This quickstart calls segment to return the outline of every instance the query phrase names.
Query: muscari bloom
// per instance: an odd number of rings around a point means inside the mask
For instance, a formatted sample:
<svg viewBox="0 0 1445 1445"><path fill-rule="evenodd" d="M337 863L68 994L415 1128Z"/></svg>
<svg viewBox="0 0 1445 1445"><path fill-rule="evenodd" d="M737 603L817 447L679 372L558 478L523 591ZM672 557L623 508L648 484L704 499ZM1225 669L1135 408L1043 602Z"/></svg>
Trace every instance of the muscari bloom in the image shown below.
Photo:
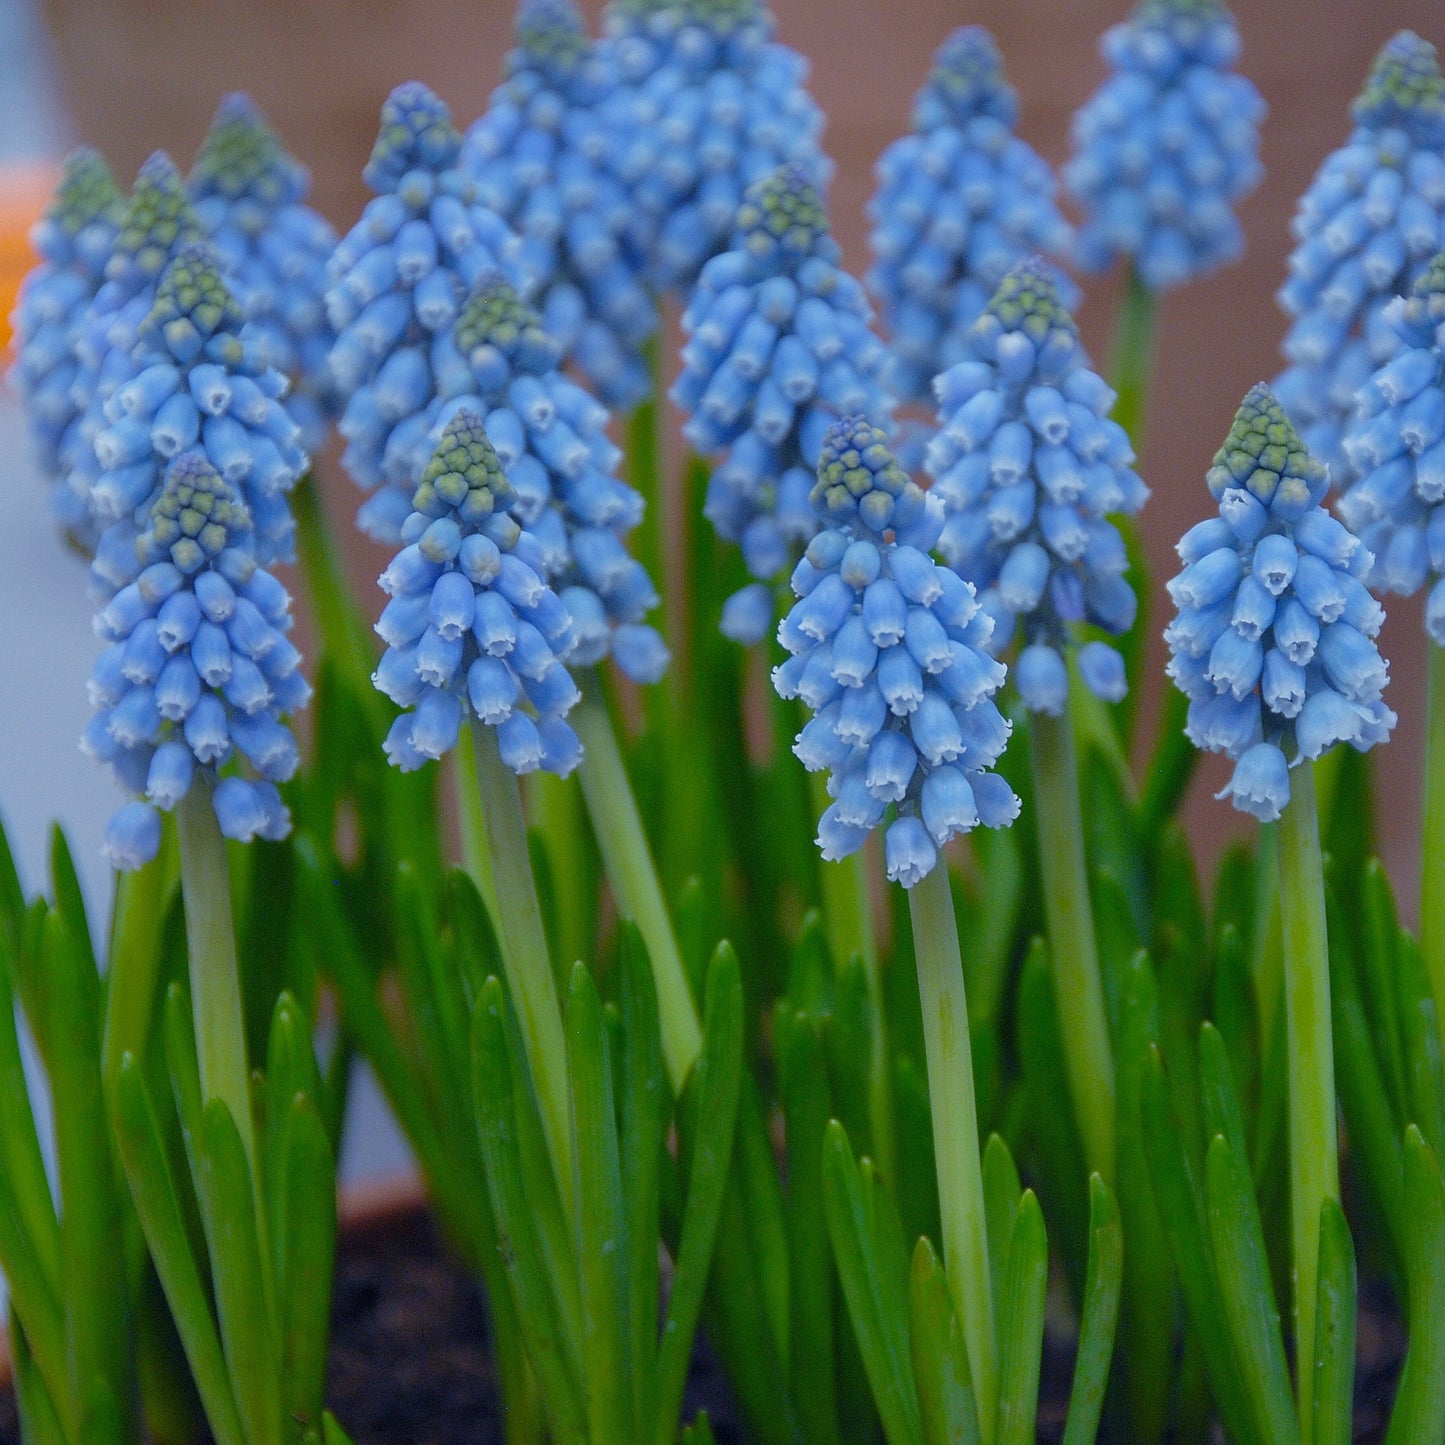
<svg viewBox="0 0 1445 1445"><path fill-rule="evenodd" d="M1125 431L1108 417L1115 394L1085 362L1075 325L1060 301L1050 267L1036 258L1017 264L968 333L968 356L936 380L940 429L928 448L928 465L948 517L936 550L978 592L980 604L996 625L988 645L997 653L1022 631L1014 679L1026 708L1055 716L1063 712L1069 683L1065 659L1075 623L1088 622L1118 636L1132 627L1138 606L1126 572L1126 545L1109 515L1138 513L1149 492L1132 468L1133 452ZM1090 691L1109 702L1122 698L1126 685L1122 658L1108 643L1090 640L1077 650L1078 673Z"/></svg>
<svg viewBox="0 0 1445 1445"><path fill-rule="evenodd" d="M1259 128L1266 106L1253 84L1230 70L1240 46L1234 19L1221 0L1140 0L1128 20L1107 30L1099 46L1113 73L1074 118L1074 156L1064 169L1064 182L1086 215L1075 246L1078 263L1089 272L1105 269L1120 257L1132 262L1144 284L1156 291L1176 286L1239 257L1244 239L1231 205L1255 187L1262 173L1257 157Z"/></svg>
<svg viewBox="0 0 1445 1445"><path fill-rule="evenodd" d="M611 0L604 15L607 35L602 52L618 83L602 115L612 144L612 163L629 191L655 288L687 297L705 261L726 247L747 188L785 163L800 164L816 184L825 184L832 168L818 145L824 117L804 87L808 64L797 52L773 40L775 20L763 0Z"/></svg>
<svg viewBox="0 0 1445 1445"><path fill-rule="evenodd" d="M298 428L284 401L288 380L266 361L269 349L245 319L220 274L215 255L207 244L182 247L163 273L147 318L139 328L125 380L119 380L103 406L105 423L92 442L98 470L91 494L92 513L103 528L91 571L98 590L106 595L134 580L139 564L136 544L173 458L197 449L218 472L247 513L248 546L262 567L294 557L294 524L286 496L308 465Z"/></svg>
<svg viewBox="0 0 1445 1445"><path fill-rule="evenodd" d="M514 493L477 413L463 409L450 420L414 491L414 509L403 529L405 545L378 580L390 599L375 629L388 645L372 680L402 709L384 744L390 761L405 772L439 758L455 744L467 716L495 729L501 759L519 775L541 768L565 776L581 761L581 744L564 717L580 696L566 664L573 639L567 606L545 582L540 546L511 515Z"/></svg>
<svg viewBox="0 0 1445 1445"><path fill-rule="evenodd" d="M740 544L748 572L758 580L727 599L721 626L726 634L744 643L759 641L773 624L775 586L819 525L808 500L824 434L838 416L858 412L881 422L889 409L881 381L887 353L869 328L870 311L862 286L838 266L840 249L831 236L820 197L802 167L786 165L753 185L737 216L732 248L706 263L684 316L683 370L670 396L689 417L683 433L700 454L725 454L711 473L704 511L721 537Z"/></svg>
<svg viewBox="0 0 1445 1445"><path fill-rule="evenodd" d="M105 852L117 868L134 869L155 857L160 839L160 811L170 811L184 797L199 773L213 781L212 807L225 837L280 839L289 831L290 818L275 785L294 775L298 748L282 717L305 704L310 689L298 670L300 655L288 638L290 601L284 586L258 563L250 515L234 489L200 450L184 450L171 460L136 547L141 572L100 610L95 628L108 645L94 666L88 687L96 713L84 736L83 749L109 766L122 787L137 799L117 811L106 829Z"/></svg>
<svg viewBox="0 0 1445 1445"><path fill-rule="evenodd" d="M417 412L437 394L432 352L449 333L473 284L484 274L501 268L518 282L519 241L503 220L480 202L476 180L460 165L461 138L443 102L424 85L411 81L395 88L383 106L380 132L363 175L376 193L351 231L340 241L327 267L326 311L337 337L330 354L331 376L346 405L338 427L348 443L343 460L354 480L368 492L384 482L408 488L416 479L408 464L387 445L397 421ZM394 542L409 510L390 488L362 505L357 519L363 529L380 540Z"/></svg>
<svg viewBox="0 0 1445 1445"><path fill-rule="evenodd" d="M887 448L883 432L856 415L835 423L823 443L811 501L822 524L791 576L798 600L779 626L779 639L791 655L772 675L780 696L801 698L814 715L799 734L793 750L810 771L828 770L831 802L820 821L817 841L825 860L838 860L856 851L892 805L896 815L884 834L887 876L911 888L934 868L943 843L981 823L995 828L1013 822L1020 805L1005 781L991 770L1006 745L1011 726L991 700L1006 670L984 650L992 625L968 584L928 555L943 523L941 507L903 472Z"/></svg>
<svg viewBox="0 0 1445 1445"><path fill-rule="evenodd" d="M1375 369L1391 357L1398 341L1384 314L1392 298L1406 292L1445 243L1445 90L1432 45L1404 30L1384 45L1352 110L1355 127L1346 144L1328 156L1302 198L1292 227L1298 243L1289 263L1291 275L1277 296L1292 322L1282 347L1290 364L1275 382L1276 393L1313 454L1328 464L1335 482L1343 484L1353 473L1341 440L1354 414L1357 395Z"/></svg>
<svg viewBox="0 0 1445 1445"><path fill-rule="evenodd" d="M1264 821L1276 820L1290 797L1289 768L1346 741L1362 752L1385 739L1397 719L1380 698L1389 671L1374 642L1385 616L1361 579L1372 566L1367 548L1321 506L1329 484L1327 467L1313 458L1272 393L1262 383L1248 393L1206 479L1220 512L1190 529L1177 545L1185 569L1167 585L1179 611L1164 633L1172 653L1167 672L1190 700L1185 731L1196 746L1237 760L1231 781L1220 795Z"/></svg>
<svg viewBox="0 0 1445 1445"><path fill-rule="evenodd" d="M476 178L479 199L517 231L527 269L540 280L534 299L547 329L602 400L611 407L629 408L641 400L650 384L641 344L657 329L657 313L641 277L644 261L632 238L633 209L625 188L606 164L608 140L598 109L614 85L612 73L591 43L573 0L521 0L516 17L516 45L506 60L507 75L481 118L467 131L460 164Z"/></svg>
<svg viewBox="0 0 1445 1445"><path fill-rule="evenodd" d="M1383 318L1399 340L1395 357L1377 370L1359 394L1359 416L1344 438L1344 449L1359 478L1339 501L1339 513L1375 560L1364 580L1373 589L1409 596L1432 580L1424 621L1435 643L1445 645L1445 450L1445 254L1439 252L1407 298L1398 298L1386 306Z"/></svg>
<svg viewBox="0 0 1445 1445"><path fill-rule="evenodd" d="M77 368L75 349L77 329L103 280L125 202L104 159L93 149L78 148L66 159L54 199L31 233L31 244L41 260L22 282L12 322L16 356L7 378L25 403L29 433L43 472L52 483L61 480L68 434L81 412L73 390ZM75 493L61 485L54 492L62 526L73 529L84 521Z"/></svg>
<svg viewBox="0 0 1445 1445"><path fill-rule="evenodd" d="M76 366L71 395L78 414L61 450L62 485L71 494L56 505L71 537L86 551L94 551L101 527L94 514L92 491L102 468L93 448L97 434L107 425L106 403L118 385L133 378L133 355L139 329L150 314L162 272L181 249L201 239L200 228L188 201L179 172L165 154L157 151L141 167L124 210L114 244L105 264L105 279L79 323L75 339Z"/></svg>
<svg viewBox="0 0 1445 1445"><path fill-rule="evenodd" d="M302 429L306 450L315 453L325 439L326 418L333 401L327 356L333 338L321 299L326 265L337 241L330 224L304 202L309 189L309 173L286 150L265 117L245 94L232 94L222 100L186 183L195 214L216 254L233 295L263 344L265 361L294 381L288 409Z"/></svg>
<svg viewBox="0 0 1445 1445"><path fill-rule="evenodd" d="M1054 200L1056 185L1049 166L1012 131L1018 116L1017 96L1004 78L999 50L990 34L979 25L958 28L939 48L931 75L914 102L913 133L892 143L877 163L879 188L869 206L874 264L866 279L879 301L892 342L891 388L902 400L929 401L932 378L963 357L965 334L1013 263L1034 252L1063 252L1071 233Z"/></svg>

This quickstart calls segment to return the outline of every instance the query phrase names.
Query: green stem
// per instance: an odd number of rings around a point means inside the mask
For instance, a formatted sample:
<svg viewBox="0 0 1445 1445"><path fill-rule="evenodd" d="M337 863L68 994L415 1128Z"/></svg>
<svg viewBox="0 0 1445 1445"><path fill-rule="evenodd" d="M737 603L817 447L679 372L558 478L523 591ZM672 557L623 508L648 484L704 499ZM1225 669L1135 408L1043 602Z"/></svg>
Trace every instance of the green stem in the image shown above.
<svg viewBox="0 0 1445 1445"><path fill-rule="evenodd" d="M939 1194L945 1267L955 1310L962 1327L977 1401L982 1440L992 1442L997 1409L998 1357L967 1005L957 923L946 867L941 862L908 893L920 992Z"/></svg>
<svg viewBox="0 0 1445 1445"><path fill-rule="evenodd" d="M1156 308L1156 296L1131 266L1116 325L1111 370L1111 383L1118 396L1111 416L1129 435L1136 453L1141 451L1153 355Z"/></svg>
<svg viewBox="0 0 1445 1445"><path fill-rule="evenodd" d="M1088 1168L1113 1187L1115 1170L1115 1075L1087 877L1076 762L1070 721L1035 713L1030 719L1036 817L1056 1007L1060 1018L1070 1021L1063 1033L1066 1065Z"/></svg>
<svg viewBox="0 0 1445 1445"><path fill-rule="evenodd" d="M581 677L582 699L569 717L584 747L584 759L578 774L606 872L621 911L634 920L648 949L658 1001L663 1051L674 1092L679 1094L701 1048L701 1029L682 959L634 795L595 671Z"/></svg>
<svg viewBox="0 0 1445 1445"><path fill-rule="evenodd" d="M1290 799L1278 823L1278 842L1284 945L1284 995L1288 1049L1290 1185L1299 1413L1305 1445L1310 1444L1313 1416L1313 1372L1320 1222L1324 1201L1339 1199L1335 1098L1325 901L1314 779L1307 762L1293 770Z"/></svg>
<svg viewBox="0 0 1445 1445"><path fill-rule="evenodd" d="M1425 768L1425 790L1422 825L1422 874L1420 904L1420 935L1422 952L1436 1002L1438 1016L1445 1020L1445 647L1429 644L1428 681L1428 725Z"/></svg>
<svg viewBox="0 0 1445 1445"><path fill-rule="evenodd" d="M259 1187L250 1094L250 1079L226 848L212 805L212 783L198 775L176 811L189 961L189 977L203 1102L218 1097L232 1114L254 1179Z"/></svg>
<svg viewBox="0 0 1445 1445"><path fill-rule="evenodd" d="M517 777L500 758L494 730L472 719L469 723L483 829L500 944L509 991L517 1014L561 1199L571 1199L572 1152L565 1041L561 1015L528 848L527 834ZM473 874L486 899L482 879Z"/></svg>
<svg viewBox="0 0 1445 1445"><path fill-rule="evenodd" d="M562 988L575 961L589 962L594 956L597 871L584 817L584 803L577 779L539 770L529 775L523 790L524 807L534 836L540 839L548 867L547 888L542 901L549 916L560 973L557 981Z"/></svg>
<svg viewBox="0 0 1445 1445"><path fill-rule="evenodd" d="M464 867L476 885L499 939L501 935L501 919L481 793L476 747L460 745L453 749L453 777Z"/></svg>

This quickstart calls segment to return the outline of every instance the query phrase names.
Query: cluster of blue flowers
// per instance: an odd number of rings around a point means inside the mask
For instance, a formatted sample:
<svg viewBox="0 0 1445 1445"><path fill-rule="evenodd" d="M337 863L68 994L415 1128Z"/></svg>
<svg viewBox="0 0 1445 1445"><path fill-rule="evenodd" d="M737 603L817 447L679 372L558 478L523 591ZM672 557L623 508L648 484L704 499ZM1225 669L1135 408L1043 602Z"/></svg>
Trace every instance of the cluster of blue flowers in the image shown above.
<svg viewBox="0 0 1445 1445"><path fill-rule="evenodd" d="M479 201L477 181L460 165L461 138L443 102L427 86L412 81L397 87L384 103L379 134L364 174L375 195L350 233L338 244L327 267L326 311L337 337L330 354L331 376L346 404L338 427L348 443L343 460L354 480L365 490L393 483L362 506L357 521L378 540L394 542L410 508L404 490L416 482L408 459L419 434L398 434L397 420L416 417L438 392L432 354L454 326L467 294L482 275L501 268L518 281L519 241L503 220Z"/></svg>
<svg viewBox="0 0 1445 1445"><path fill-rule="evenodd" d="M1384 45L1352 110L1355 127L1347 143L1327 158L1300 202L1294 225L1298 244L1290 260L1291 275L1279 294L1279 302L1293 320L1282 348L1290 364L1275 383L1277 394L1314 454L1329 465L1337 485L1348 481L1352 469L1341 442L1355 411L1356 395L1375 369L1389 359L1398 341L1383 315L1391 299L1409 289L1445 242L1445 89L1431 44L1404 30Z"/></svg>
<svg viewBox="0 0 1445 1445"><path fill-rule="evenodd" d="M200 772L215 784L211 802L223 835L240 840L285 837L291 821L275 785L293 775L298 762L297 744L281 718L304 704L310 691L298 668L300 656L289 640L289 599L283 585L257 563L251 518L234 490L199 450L184 450L172 459L137 546L140 575L116 593L96 617L97 630L108 645L96 663L88 686L96 713L84 737L87 751L110 766L121 786L139 799L119 809L106 830L105 851L117 868L134 869L155 857L160 841L159 810L170 811L186 794ZM215 776L233 758L243 759L255 776Z"/></svg>
<svg viewBox="0 0 1445 1445"><path fill-rule="evenodd" d="M948 518L938 542L939 555L978 591L980 605L996 625L989 644L997 652L1007 647L1021 624L1023 636L1013 676L1026 708L1053 715L1063 713L1069 684L1064 652L1072 645L1072 625L1086 621L1118 636L1132 627L1138 605L1125 575L1127 561L1124 541L1109 515L1137 513L1149 492L1131 468L1134 452L1122 427L1107 418L1115 394L1086 364L1075 325L1060 300L1051 269L1036 258L1015 265L968 334L968 356L937 379L940 431L929 445L928 464ZM1092 692L1111 702L1123 696L1126 687L1122 658L1107 643L1092 640L1077 650L1078 673Z"/></svg>
<svg viewBox="0 0 1445 1445"><path fill-rule="evenodd" d="M102 405L106 424L95 436L93 446L98 469L91 496L93 514L103 526L91 572L99 590L106 595L132 581L138 568L136 542L172 458L198 448L245 507L252 549L261 565L292 560L294 524L286 497L308 465L298 428L282 399L287 389L286 377L266 363L264 340L250 329L220 275L213 252L206 244L183 246L163 272L148 317L139 329L124 378L116 373L114 389Z"/></svg>
<svg viewBox="0 0 1445 1445"><path fill-rule="evenodd" d="M379 579L390 599L375 629L388 645L373 680L402 709L384 744L391 763L408 772L454 747L465 716L495 728L502 761L519 774L542 768L565 776L581 761L581 744L564 717L580 696L566 665L573 639L569 610L546 582L541 545L521 528L510 509L516 497L477 412L462 409L450 420L415 489L413 510L403 529L404 546Z"/></svg>
<svg viewBox="0 0 1445 1445"><path fill-rule="evenodd" d="M815 715L799 734L794 751L810 771L828 770L831 803L820 819L818 841L825 859L838 860L856 851L893 805L897 813L884 834L887 876L911 888L932 870L947 839L978 825L1005 826L1016 818L1020 804L1005 781L991 770L1006 745L1011 727L991 699L1005 678L1005 667L984 652L992 625L967 584L928 555L944 522L940 506L904 473L886 447L884 434L861 416L837 421L824 439L811 501L822 524L793 573L792 586L799 599L780 625L779 638L791 656L772 676L780 696L801 699Z"/></svg>
<svg viewBox="0 0 1445 1445"><path fill-rule="evenodd" d="M1264 821L1276 820L1290 797L1289 765L1317 758L1340 741L1364 751L1387 737L1396 717L1380 698L1389 673L1374 641L1385 616L1361 579L1371 569L1371 554L1321 505L1329 484L1327 467L1313 458L1269 388L1259 384L1247 395L1206 479L1220 513L1190 529L1177 546L1184 568L1168 585L1179 612L1164 634L1172 652L1168 673L1190 700L1186 731L1196 746L1237 759L1232 779L1221 795Z"/></svg>
<svg viewBox="0 0 1445 1445"><path fill-rule="evenodd" d="M104 278L125 202L104 159L96 151L81 147L66 159L55 197L30 237L41 262L23 280L13 321L16 355L7 379L25 402L29 432L40 465L48 481L59 482L64 470L63 455L76 447L70 434L83 408L75 393L77 362L75 351L77 331ZM69 528L84 521L70 489L60 486L53 495L64 506L58 520Z"/></svg>
<svg viewBox="0 0 1445 1445"><path fill-rule="evenodd" d="M894 352L889 388L902 400L930 401L932 378L963 357L966 330L980 314L1010 266L1034 252L1063 253L1072 232L1055 203L1056 182L1046 162L1012 131L1018 116L1017 97L1004 78L1000 55L991 34L978 25L955 30L939 49L931 75L914 102L913 133L892 143L877 162L879 189L870 203L871 243L876 260L866 279L880 302Z"/></svg>
<svg viewBox="0 0 1445 1445"><path fill-rule="evenodd" d="M1338 511L1375 559L1365 581L1374 589L1409 596L1433 578L1424 621L1434 642L1445 646L1445 254L1438 253L1407 298L1397 298L1384 309L1384 320L1398 339L1396 355L1376 371L1359 395L1359 416L1345 437L1344 450L1359 479L1340 500Z"/></svg>
<svg viewBox="0 0 1445 1445"><path fill-rule="evenodd" d="M229 288L263 344L265 362L293 380L288 409L300 427L307 452L320 450L334 399L327 359L332 338L321 297L325 268L337 240L329 223L304 202L310 185L307 170L287 152L265 118L245 94L232 94L222 100L186 183L197 220L215 252Z"/></svg>
<svg viewBox="0 0 1445 1445"><path fill-rule="evenodd" d="M467 132L459 163L476 178L479 199L517 231L526 270L540 280L535 300L547 329L603 401L612 407L627 408L642 400L650 381L641 345L657 330L657 312L643 281L644 258L636 248L633 207L627 191L607 163L609 139L599 110L615 88L615 76L587 35L583 19L572 0L521 0L516 18L516 46L507 58L505 82L494 92L486 112Z"/></svg>
<svg viewBox="0 0 1445 1445"><path fill-rule="evenodd" d="M766 636L775 616L774 587L818 525L808 499L825 431L839 415L859 412L882 422L889 407L881 382L887 353L869 328L870 311L861 285L842 270L819 195L802 168L787 165L754 184L738 214L732 248L705 265L684 316L683 370L670 395L689 417L683 432L700 454L727 453L711 473L704 512L723 538L740 543L748 571L758 581L730 597L723 613L723 632L747 644Z"/></svg>
<svg viewBox="0 0 1445 1445"><path fill-rule="evenodd" d="M763 0L611 0L606 12L606 60L619 84L601 114L612 145L611 163L636 207L637 242L650 262L650 279L657 290L688 296L703 264L726 246L747 188L783 164L797 163L821 186L832 168L818 146L824 118L804 87L807 64L799 54L773 40L774 20Z"/></svg>
<svg viewBox="0 0 1445 1445"><path fill-rule="evenodd" d="M1074 118L1074 155L1063 173L1066 185L1086 214L1077 239L1077 259L1084 270L1102 270L1120 258L1131 261L1145 285L1157 291L1177 285L1239 257L1244 239L1231 205L1256 186L1262 173L1257 157L1258 133L1266 106L1253 84L1228 69L1238 56L1239 42L1234 20L1221 0L1141 0L1127 21L1108 30L1099 47L1114 73Z"/></svg>

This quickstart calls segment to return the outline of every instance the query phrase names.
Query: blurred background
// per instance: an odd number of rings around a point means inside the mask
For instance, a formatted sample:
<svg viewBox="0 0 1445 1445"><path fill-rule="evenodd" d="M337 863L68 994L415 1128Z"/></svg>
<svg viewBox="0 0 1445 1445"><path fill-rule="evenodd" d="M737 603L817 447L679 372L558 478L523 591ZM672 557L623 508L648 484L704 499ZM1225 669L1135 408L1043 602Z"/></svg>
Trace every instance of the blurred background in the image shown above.
<svg viewBox="0 0 1445 1445"><path fill-rule="evenodd" d="M59 157L80 140L101 148L124 183L150 151L165 147L185 170L222 94L248 90L314 174L314 202L344 232L367 198L360 178L384 95L400 80L422 78L440 92L464 128L484 107L510 42L511 0L189 0L0 0L0 287L0 317L8 312L15 283L29 262L23 236L45 200ZM1243 263L1168 296L1163 305L1151 412L1140 467L1154 494L1142 522L1158 584L1177 570L1172 541L1207 510L1203 474L1247 387L1278 372L1283 321L1272 295L1283 277L1294 203L1324 156L1348 134L1348 105L1383 40L1405 25L1445 47L1445 9L1435 0L1237 0L1243 70L1261 89L1271 109L1262 140L1266 181L1241 207L1249 248ZM1096 39L1129 8L1118 0L773 0L781 37L812 60L811 90L829 118L824 142L839 166L829 203L849 268L861 272L868 260L865 213L876 155L908 126L912 98L940 41L959 23L980 22L994 31L1023 104L1019 132L1055 165L1067 158L1070 116L1103 77ZM94 653L82 564L62 549L46 516L43 489L30 471L15 399L0 386L0 804L32 887L42 882L45 830L57 815L70 832L99 918L110 886L97 847L114 799L109 782L75 748L88 714L83 682ZM1378 757L1382 846L1405 900L1413 896L1424 692L1420 602L1396 603L1383 640L1394 671L1387 699L1401 716L1393 742ZM1203 768L1188 815L1208 859L1246 820L1208 797L1225 779L1225 766ZM1118 277L1090 280L1079 321L1094 358L1106 366ZM349 517L356 496L332 459L323 476L337 519ZM1157 641L1147 712L1152 716L1163 688L1160 602L1148 624ZM379 558L356 543L351 564L358 587L372 587ZM602 0L582 0L595 28Z"/></svg>

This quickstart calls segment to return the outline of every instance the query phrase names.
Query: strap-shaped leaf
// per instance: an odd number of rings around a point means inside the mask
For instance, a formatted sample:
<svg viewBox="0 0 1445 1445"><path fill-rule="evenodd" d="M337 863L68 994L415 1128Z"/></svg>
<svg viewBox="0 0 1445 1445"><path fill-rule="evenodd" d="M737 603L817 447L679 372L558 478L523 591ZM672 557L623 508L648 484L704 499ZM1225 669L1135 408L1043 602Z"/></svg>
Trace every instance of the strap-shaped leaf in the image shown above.
<svg viewBox="0 0 1445 1445"><path fill-rule="evenodd" d="M9 1316L9 1339L15 1392L23 1440L29 1445L69 1445L61 1419L32 1354L29 1340L14 1307L12 1298Z"/></svg>
<svg viewBox="0 0 1445 1445"><path fill-rule="evenodd" d="M1118 1207L1112 1193L1096 1173L1090 1180L1090 1245L1078 1346L1063 1445L1090 1445L1096 1437L1108 1379L1121 1298L1124 1254L1123 1232Z"/></svg>
<svg viewBox="0 0 1445 1445"><path fill-rule="evenodd" d="M1042 1213L1033 1190L1026 1190L1019 1202L1009 1247L1004 1293L999 1303L999 1400L994 1445L1034 1445L1048 1272L1047 1238Z"/></svg>
<svg viewBox="0 0 1445 1445"><path fill-rule="evenodd" d="M1436 1157L1445 1146L1445 1070L1442 1066L1441 1045L1435 1000L1416 940L1402 931L1395 951L1398 1006L1403 1042L1410 1121L1417 1124Z"/></svg>
<svg viewBox="0 0 1445 1445"><path fill-rule="evenodd" d="M1445 1187L1437 1160L1419 1129L1412 1124L1405 1130L1404 1165L1406 1224L1405 1244L1408 1299L1409 1342L1387 1436L1387 1445L1438 1445L1445 1437Z"/></svg>
<svg viewBox="0 0 1445 1445"><path fill-rule="evenodd" d="M1007 1145L997 1133L989 1135L983 1154L982 1172L991 1279L990 1283L997 1312L1004 1297L1010 1244L1023 1191L1018 1172Z"/></svg>
<svg viewBox="0 0 1445 1445"><path fill-rule="evenodd" d="M1338 1202L1327 1198L1322 1206L1317 1301L1313 1445L1349 1445L1353 1437L1354 1384L1356 1333L1356 1268L1353 1246L1346 1218Z"/></svg>
<svg viewBox="0 0 1445 1445"><path fill-rule="evenodd" d="M980 1435L965 1343L952 1304L945 1273L928 1239L920 1237L914 1251L909 1290L909 1327L910 1349L924 1445L979 1445Z"/></svg>

